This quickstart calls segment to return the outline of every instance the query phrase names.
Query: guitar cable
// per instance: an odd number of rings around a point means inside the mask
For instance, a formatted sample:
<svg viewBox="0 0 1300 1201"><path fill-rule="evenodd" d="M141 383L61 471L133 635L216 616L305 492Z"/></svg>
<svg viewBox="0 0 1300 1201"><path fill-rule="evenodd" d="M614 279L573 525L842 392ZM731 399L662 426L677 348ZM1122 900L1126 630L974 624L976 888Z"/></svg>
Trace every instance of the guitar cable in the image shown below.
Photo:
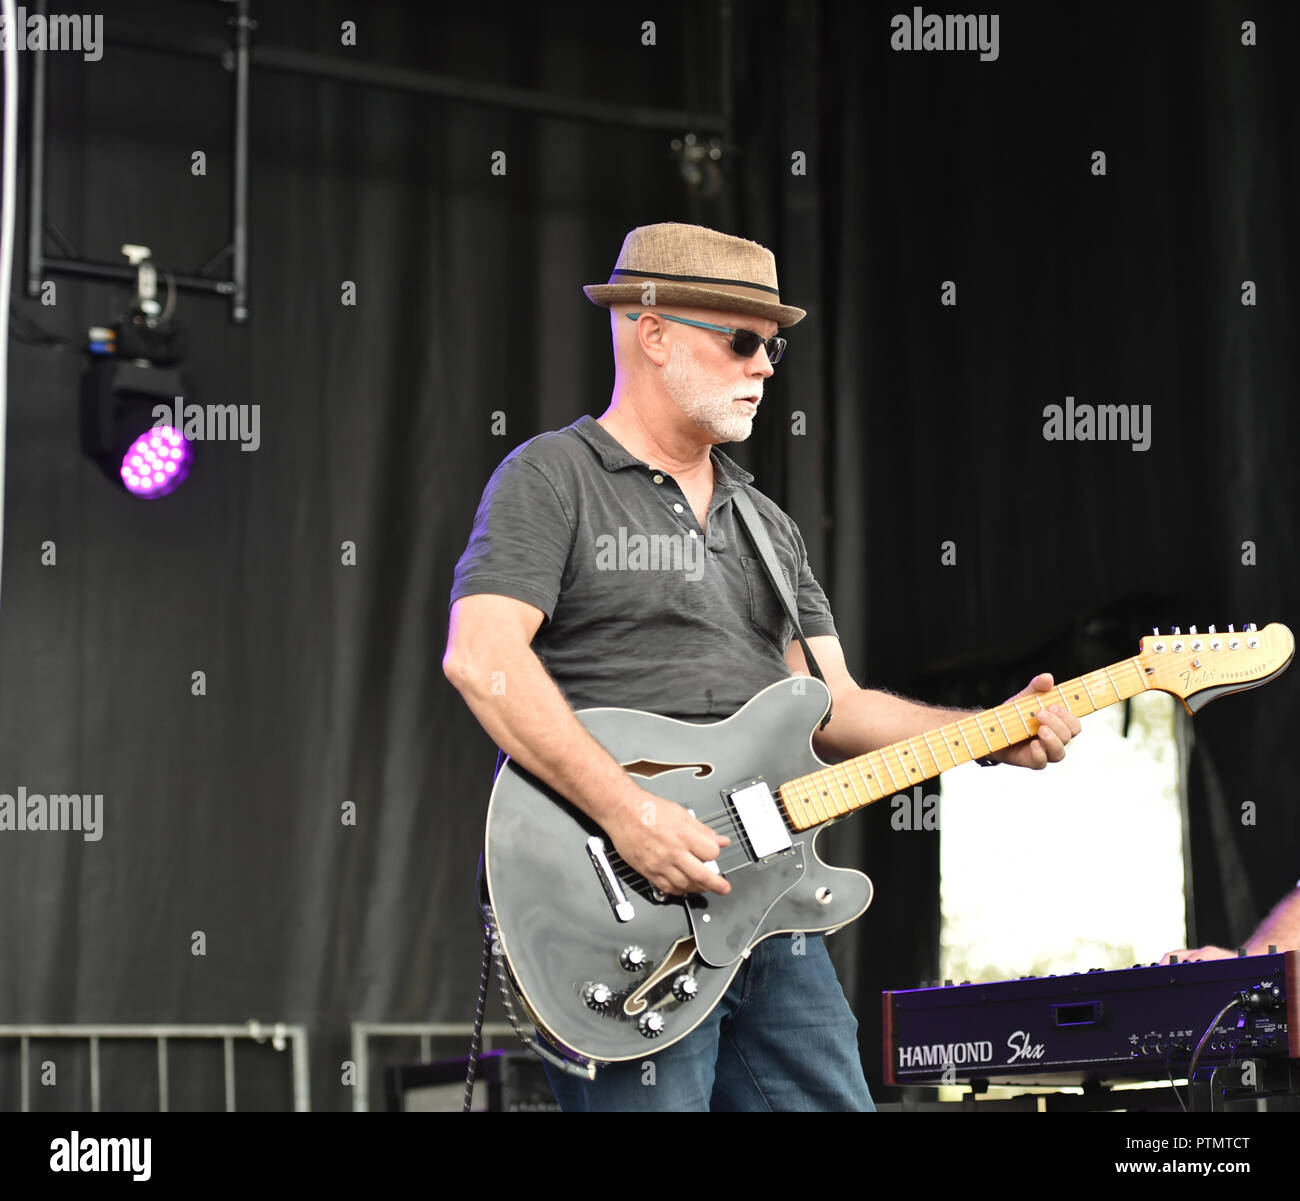
<svg viewBox="0 0 1300 1201"><path fill-rule="evenodd" d="M494 952L499 955L501 961L497 964L499 989L504 1010L516 1034L527 1049L535 1055L558 1070L590 1080L595 1079L595 1065L591 1063L578 1063L552 1051L544 1044L541 1032L534 1027L533 1037L524 1032L515 1008L515 997L508 978L508 968L504 959L504 951L499 948L495 925L495 918L490 906L485 903L483 908L488 924L488 930Z"/></svg>
<svg viewBox="0 0 1300 1201"><path fill-rule="evenodd" d="M468 1063L462 1112L471 1112L473 1093L481 1042L481 1036L491 965L491 952L493 940L491 925L485 925L482 960L475 1016L468 1058Z"/></svg>
<svg viewBox="0 0 1300 1201"><path fill-rule="evenodd" d="M554 1053L541 1045L541 1033L535 1030L535 1039L526 1035L516 1012L507 977L507 968L496 930L495 916L487 895L483 863L481 858L476 893L476 907L484 924L483 951L475 1015L467 1064L467 1071L462 1112L471 1112L473 1093L481 1047L481 1038L492 958L498 954L502 961L497 964L499 989L503 1008L512 1027L523 1045L536 1056L559 1070L591 1080L595 1075L595 1065L582 1065Z"/></svg>

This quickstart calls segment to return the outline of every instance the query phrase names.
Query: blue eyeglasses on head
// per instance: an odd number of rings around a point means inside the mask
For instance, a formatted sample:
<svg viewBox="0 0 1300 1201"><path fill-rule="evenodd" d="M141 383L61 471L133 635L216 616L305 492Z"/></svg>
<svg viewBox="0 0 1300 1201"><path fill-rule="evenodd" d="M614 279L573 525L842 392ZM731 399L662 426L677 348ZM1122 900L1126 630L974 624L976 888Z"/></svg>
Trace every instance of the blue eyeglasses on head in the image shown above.
<svg viewBox="0 0 1300 1201"><path fill-rule="evenodd" d="M726 334L732 335L731 349L743 357L748 358L756 354L760 346L765 346L770 364L775 364L779 361L786 347L786 340L776 336L765 339L758 333L752 330L731 328L676 316L664 313L655 314L664 319ZM638 319L641 313L627 313L626 318L633 320Z"/></svg>

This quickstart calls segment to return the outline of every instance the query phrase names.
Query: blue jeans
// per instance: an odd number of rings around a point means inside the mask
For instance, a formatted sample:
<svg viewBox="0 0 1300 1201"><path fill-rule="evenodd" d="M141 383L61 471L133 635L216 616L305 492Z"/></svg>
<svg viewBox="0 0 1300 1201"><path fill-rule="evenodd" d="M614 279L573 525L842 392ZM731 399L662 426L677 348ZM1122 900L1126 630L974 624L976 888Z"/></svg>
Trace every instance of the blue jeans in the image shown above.
<svg viewBox="0 0 1300 1201"><path fill-rule="evenodd" d="M545 1067L553 1091L563 1111L875 1111L863 1073L856 1040L857 1026L820 935L776 936L761 942L741 965L724 997L699 1027L679 1042L641 1060L618 1063L599 1069L593 1081Z"/></svg>

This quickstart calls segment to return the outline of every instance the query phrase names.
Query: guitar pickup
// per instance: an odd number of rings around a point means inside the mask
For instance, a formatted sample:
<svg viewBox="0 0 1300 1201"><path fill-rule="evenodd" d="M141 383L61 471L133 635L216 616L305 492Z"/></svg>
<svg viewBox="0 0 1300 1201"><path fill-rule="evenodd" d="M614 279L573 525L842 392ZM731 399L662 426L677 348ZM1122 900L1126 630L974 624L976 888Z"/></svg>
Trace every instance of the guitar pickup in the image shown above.
<svg viewBox="0 0 1300 1201"><path fill-rule="evenodd" d="M760 860L789 849L792 845L790 833L776 800L768 786L761 780L757 780L724 794L739 821L744 836L755 859Z"/></svg>
<svg viewBox="0 0 1300 1201"><path fill-rule="evenodd" d="M586 847L616 918L621 922L630 921L634 916L634 908L627 898L607 856L603 839L592 835L587 841Z"/></svg>

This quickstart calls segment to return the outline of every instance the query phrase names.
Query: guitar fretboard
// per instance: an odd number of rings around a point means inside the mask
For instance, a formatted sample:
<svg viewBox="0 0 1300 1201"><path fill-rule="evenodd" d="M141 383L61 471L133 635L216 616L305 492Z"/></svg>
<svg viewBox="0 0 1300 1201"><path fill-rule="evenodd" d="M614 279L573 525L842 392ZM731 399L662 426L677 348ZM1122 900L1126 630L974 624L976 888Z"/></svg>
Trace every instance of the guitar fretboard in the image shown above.
<svg viewBox="0 0 1300 1201"><path fill-rule="evenodd" d="M1079 718L1149 689L1143 668L1136 657L1062 683L1048 693L1019 698L824 769L785 782L778 791L789 822L795 830L805 830L843 816L957 766L987 756L1034 735L1039 724L1033 715L1048 705L1059 703Z"/></svg>

